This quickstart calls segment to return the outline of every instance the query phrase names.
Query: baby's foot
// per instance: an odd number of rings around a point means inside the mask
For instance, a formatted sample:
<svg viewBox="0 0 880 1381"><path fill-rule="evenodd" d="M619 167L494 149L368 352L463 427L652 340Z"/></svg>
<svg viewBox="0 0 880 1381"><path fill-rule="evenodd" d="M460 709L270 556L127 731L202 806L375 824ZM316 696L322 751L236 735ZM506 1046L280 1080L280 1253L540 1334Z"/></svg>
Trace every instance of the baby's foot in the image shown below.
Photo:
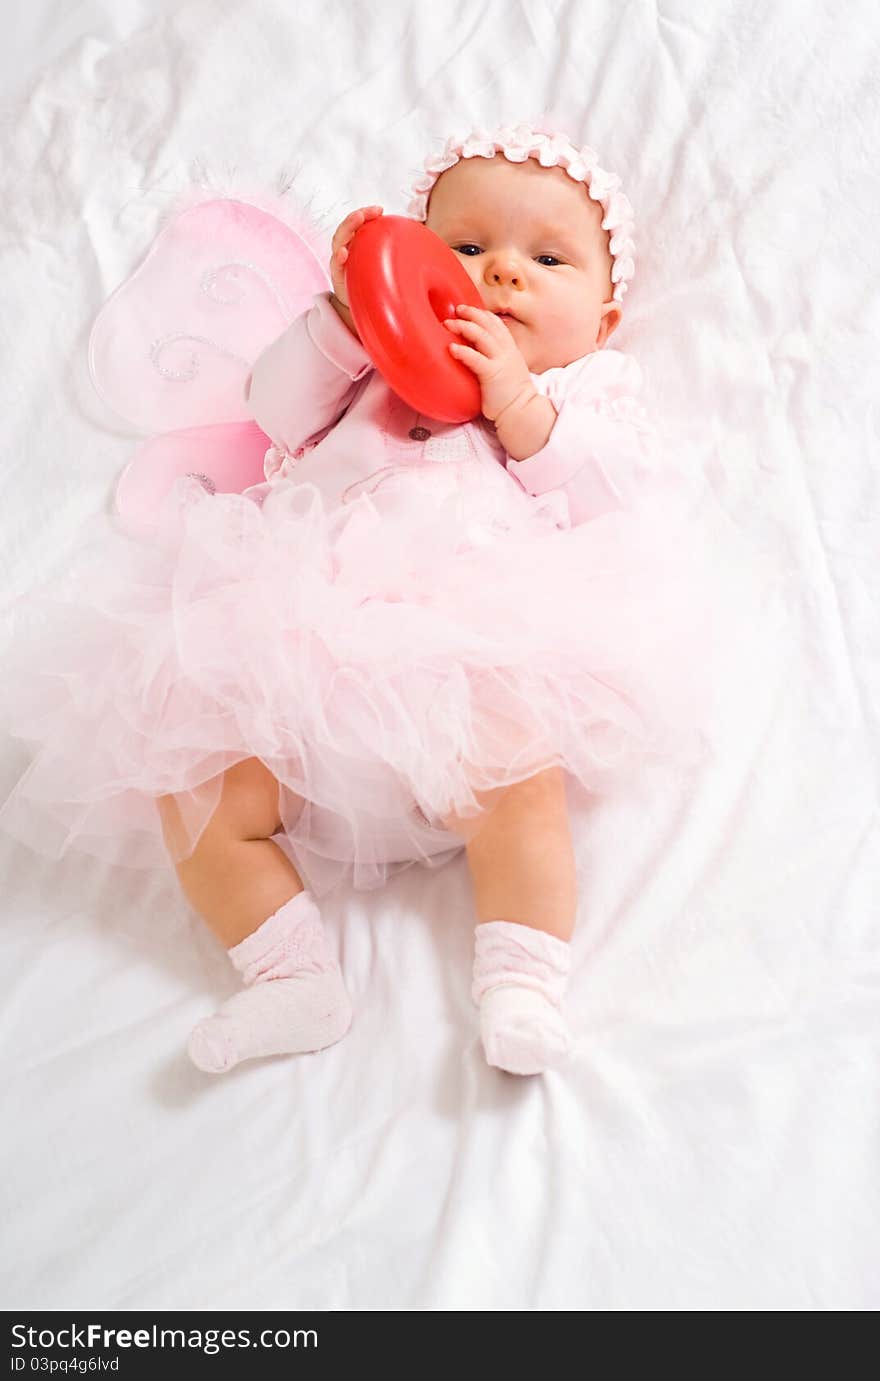
<svg viewBox="0 0 880 1381"><path fill-rule="evenodd" d="M571 960L570 943L548 932L519 923L498 919L479 923L475 930L475 953L472 995L479 1008L483 1047L489 1064L515 1074L534 1074L563 1063L570 1055L571 1043L563 1006Z"/></svg>
<svg viewBox="0 0 880 1381"><path fill-rule="evenodd" d="M533 988L513 985L501 985L485 991L480 1002L480 1024L482 1043L488 1064L509 1072L522 1075L535 1074L564 1063L571 1053L571 1038L566 1020L559 1008L542 993Z"/></svg>
<svg viewBox="0 0 880 1381"><path fill-rule="evenodd" d="M199 1022L190 1035L187 1050L195 1065L205 1072L222 1073L248 1058L291 1053L315 1052L339 1041L349 1030L352 1020L352 1006L338 965L320 973L299 972L293 976L266 979L230 998L214 1015Z"/></svg>

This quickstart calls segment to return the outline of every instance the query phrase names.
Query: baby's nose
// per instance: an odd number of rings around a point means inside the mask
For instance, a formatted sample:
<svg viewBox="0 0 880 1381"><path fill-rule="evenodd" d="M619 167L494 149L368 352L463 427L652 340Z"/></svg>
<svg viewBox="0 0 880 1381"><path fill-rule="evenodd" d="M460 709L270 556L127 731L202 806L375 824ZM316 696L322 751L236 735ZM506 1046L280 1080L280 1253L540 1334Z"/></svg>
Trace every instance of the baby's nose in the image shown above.
<svg viewBox="0 0 880 1381"><path fill-rule="evenodd" d="M490 276L491 280L495 282L505 281L518 286L520 280L517 272L503 266L497 266L492 269Z"/></svg>

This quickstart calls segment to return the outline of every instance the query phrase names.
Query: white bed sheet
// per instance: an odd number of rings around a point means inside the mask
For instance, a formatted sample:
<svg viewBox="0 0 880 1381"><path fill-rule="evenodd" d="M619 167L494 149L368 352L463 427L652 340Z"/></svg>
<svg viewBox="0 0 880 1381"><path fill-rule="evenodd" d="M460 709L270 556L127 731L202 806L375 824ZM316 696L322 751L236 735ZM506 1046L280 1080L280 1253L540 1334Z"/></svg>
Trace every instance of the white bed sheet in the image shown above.
<svg viewBox="0 0 880 1381"><path fill-rule="evenodd" d="M693 790L662 770L576 817L581 904L570 995L579 1053L572 1068L532 1080L503 1075L484 1065L469 990L472 921L465 859L434 873L411 868L381 893L335 896L323 908L357 1009L349 1037L320 1055L253 1063L214 1080L190 1066L183 1047L191 1024L237 987L225 954L182 900L174 876L148 878L73 856L57 867L2 839L2 1293L5 1309L640 1310L875 1310L880 1304L880 1109L878 480L878 197L880 29L872 3L669 2L378 4L219 0L67 6L35 2L6 57L0 198L5 498L0 515L10 634L16 596L62 565L83 521L106 507L135 439L108 416L88 385L85 347L94 313L144 253L171 198L200 170L269 185L288 167L331 229L349 209L374 200L401 214L410 180L457 122L492 123L554 110L620 174L637 214L638 272L615 343L642 363L649 406L687 433L723 512L789 573L767 605L776 656L745 670L724 697L722 747ZM25 748L3 740L1 792L28 762Z"/></svg>

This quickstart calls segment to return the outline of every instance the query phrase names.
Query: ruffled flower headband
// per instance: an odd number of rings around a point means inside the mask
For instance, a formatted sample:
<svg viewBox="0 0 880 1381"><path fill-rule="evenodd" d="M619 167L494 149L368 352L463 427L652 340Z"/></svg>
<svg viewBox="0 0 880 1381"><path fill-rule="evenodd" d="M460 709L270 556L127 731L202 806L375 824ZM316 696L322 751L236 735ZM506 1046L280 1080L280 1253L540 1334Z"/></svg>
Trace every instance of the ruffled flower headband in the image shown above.
<svg viewBox="0 0 880 1381"><path fill-rule="evenodd" d="M489 130L479 127L463 138L452 135L441 153L426 159L423 173L412 186L413 197L407 208L408 214L418 220L425 221L430 192L440 175L462 158L491 157L500 152L511 162L522 162L533 156L544 167L562 166L571 179L584 183L591 199L600 203L604 213L602 229L610 232L609 247L612 258L613 301L621 302L634 273L633 207L620 189L621 179L599 167L597 154L589 145L578 148L563 134L542 132L529 125L522 124Z"/></svg>

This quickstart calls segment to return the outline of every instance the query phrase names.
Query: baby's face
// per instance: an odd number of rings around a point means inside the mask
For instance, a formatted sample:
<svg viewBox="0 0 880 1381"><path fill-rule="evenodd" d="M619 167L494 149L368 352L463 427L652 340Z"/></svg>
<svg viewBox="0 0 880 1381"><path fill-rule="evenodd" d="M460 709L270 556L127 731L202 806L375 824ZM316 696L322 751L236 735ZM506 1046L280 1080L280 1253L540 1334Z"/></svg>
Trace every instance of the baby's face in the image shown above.
<svg viewBox="0 0 880 1381"><path fill-rule="evenodd" d="M499 154L490 159L479 157L460 160L437 179L429 199L426 224L456 251L489 311L509 307L514 316L503 318L532 374L565 365L600 348L619 323L623 309L612 300L611 257L601 204L590 199L585 184L573 181L561 167L544 168L532 157L517 165Z"/></svg>

